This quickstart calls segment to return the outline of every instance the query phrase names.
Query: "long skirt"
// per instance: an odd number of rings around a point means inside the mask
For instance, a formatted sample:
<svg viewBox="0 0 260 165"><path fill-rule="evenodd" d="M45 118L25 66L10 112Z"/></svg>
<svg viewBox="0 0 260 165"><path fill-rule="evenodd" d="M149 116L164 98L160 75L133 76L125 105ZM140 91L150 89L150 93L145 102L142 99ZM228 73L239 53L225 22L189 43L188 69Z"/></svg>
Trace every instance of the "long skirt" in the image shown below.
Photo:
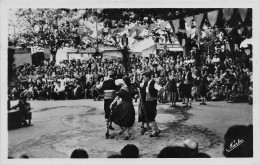
<svg viewBox="0 0 260 165"><path fill-rule="evenodd" d="M183 91L184 97L190 98L193 96L191 94L192 84L183 84Z"/></svg>
<svg viewBox="0 0 260 165"><path fill-rule="evenodd" d="M111 121L112 121L117 125L121 127L132 127L134 123L135 119L135 112L134 108L133 103L125 101L121 101L114 109L113 107L112 114L110 120Z"/></svg>

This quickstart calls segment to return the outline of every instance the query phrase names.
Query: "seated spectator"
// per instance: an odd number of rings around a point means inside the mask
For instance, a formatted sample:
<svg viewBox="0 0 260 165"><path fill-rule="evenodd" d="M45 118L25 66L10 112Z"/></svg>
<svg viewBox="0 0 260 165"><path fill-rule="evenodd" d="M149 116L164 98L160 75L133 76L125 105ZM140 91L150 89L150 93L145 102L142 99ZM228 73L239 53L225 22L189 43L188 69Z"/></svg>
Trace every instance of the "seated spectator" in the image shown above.
<svg viewBox="0 0 260 165"><path fill-rule="evenodd" d="M114 154L107 157L108 158L124 158L120 155L118 154Z"/></svg>
<svg viewBox="0 0 260 165"><path fill-rule="evenodd" d="M169 146L164 148L163 148L157 156L157 158L192 158L192 153L190 149L184 147L176 146Z"/></svg>
<svg viewBox="0 0 260 165"><path fill-rule="evenodd" d="M17 105L14 106L10 109L14 109L19 108L20 116L20 120L21 126L28 126L32 125L31 122L31 112L29 112L31 109L30 103L26 102L27 96L26 97L26 92L25 92L21 94L20 99ZM27 123L27 121L25 120L29 119L29 123Z"/></svg>
<svg viewBox="0 0 260 165"><path fill-rule="evenodd" d="M29 156L25 154L23 154L19 156L19 158L24 159L29 159Z"/></svg>
<svg viewBox="0 0 260 165"><path fill-rule="evenodd" d="M65 87L63 86L61 86L61 82L59 80L58 82L54 89L54 99L57 100L65 99L64 95L65 97Z"/></svg>
<svg viewBox="0 0 260 165"><path fill-rule="evenodd" d="M70 158L89 158L89 156L86 150L82 149L75 149L72 153Z"/></svg>
<svg viewBox="0 0 260 165"><path fill-rule="evenodd" d="M228 129L224 137L225 141L224 145L224 149L223 153L225 157L253 157L253 126L251 125L247 126L241 125L234 125Z"/></svg>
<svg viewBox="0 0 260 165"><path fill-rule="evenodd" d="M121 151L121 156L124 158L139 158L139 150L135 145L131 144L127 144Z"/></svg>

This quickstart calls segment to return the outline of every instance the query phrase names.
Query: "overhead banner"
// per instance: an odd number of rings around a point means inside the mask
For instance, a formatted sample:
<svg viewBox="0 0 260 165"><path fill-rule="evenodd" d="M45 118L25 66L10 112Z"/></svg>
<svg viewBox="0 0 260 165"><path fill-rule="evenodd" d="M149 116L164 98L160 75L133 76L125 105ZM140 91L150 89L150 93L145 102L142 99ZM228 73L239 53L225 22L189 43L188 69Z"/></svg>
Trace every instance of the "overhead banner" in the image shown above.
<svg viewBox="0 0 260 165"><path fill-rule="evenodd" d="M224 8L223 11L223 16L226 21L230 21L228 20L232 17L234 9L232 8Z"/></svg>
<svg viewBox="0 0 260 165"><path fill-rule="evenodd" d="M247 15L247 10L249 9L245 8L240 8L238 9L243 22L244 22Z"/></svg>
<svg viewBox="0 0 260 165"><path fill-rule="evenodd" d="M165 21L161 23L160 26L160 30L163 30L169 22L167 21Z"/></svg>
<svg viewBox="0 0 260 165"><path fill-rule="evenodd" d="M216 23L218 15L218 10L210 12L207 13L208 19L210 23L211 27L215 27L214 26Z"/></svg>
<svg viewBox="0 0 260 165"><path fill-rule="evenodd" d="M191 27L192 23L192 18L194 17L187 17L184 19L187 25L187 26Z"/></svg>
<svg viewBox="0 0 260 165"><path fill-rule="evenodd" d="M144 25L140 26L141 27L137 30L137 34L135 35L139 36L142 32L144 29L148 27L148 25Z"/></svg>
<svg viewBox="0 0 260 165"><path fill-rule="evenodd" d="M178 33L180 25L179 19L175 20L173 20L172 23L174 27L174 32L177 33Z"/></svg>
<svg viewBox="0 0 260 165"><path fill-rule="evenodd" d="M200 29L200 26L204 16L203 12L202 14L196 15L194 16L194 20L196 24L196 28L199 29Z"/></svg>
<svg viewBox="0 0 260 165"><path fill-rule="evenodd" d="M130 36L137 30L139 26L138 25L134 26L130 31L129 34Z"/></svg>

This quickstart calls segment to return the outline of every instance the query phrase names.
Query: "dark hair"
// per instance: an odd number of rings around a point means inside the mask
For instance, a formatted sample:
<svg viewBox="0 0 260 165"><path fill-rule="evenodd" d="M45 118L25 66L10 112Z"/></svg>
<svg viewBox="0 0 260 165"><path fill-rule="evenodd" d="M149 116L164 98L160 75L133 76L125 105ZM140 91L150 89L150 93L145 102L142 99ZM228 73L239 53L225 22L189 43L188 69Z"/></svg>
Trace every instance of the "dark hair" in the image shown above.
<svg viewBox="0 0 260 165"><path fill-rule="evenodd" d="M121 151L121 156L124 158L139 158L139 150L135 145L131 144L127 144Z"/></svg>
<svg viewBox="0 0 260 165"><path fill-rule="evenodd" d="M198 153L194 156L197 158L211 158L208 154L204 153Z"/></svg>
<svg viewBox="0 0 260 165"><path fill-rule="evenodd" d="M163 148L158 155L157 158L192 158L192 154L190 150L190 149L178 146L169 146L164 148Z"/></svg>
<svg viewBox="0 0 260 165"><path fill-rule="evenodd" d="M124 158L119 154L113 154L115 155L111 155L106 158Z"/></svg>
<svg viewBox="0 0 260 165"><path fill-rule="evenodd" d="M87 151L86 151L83 149L75 149L72 153L70 158L89 158Z"/></svg>
<svg viewBox="0 0 260 165"><path fill-rule="evenodd" d="M23 154L18 157L24 159L29 159L29 156L25 154Z"/></svg>
<svg viewBox="0 0 260 165"><path fill-rule="evenodd" d="M130 93L131 93L131 82L130 77L126 76L124 76L123 79L124 83L126 84L128 88Z"/></svg>
<svg viewBox="0 0 260 165"><path fill-rule="evenodd" d="M247 126L241 125L236 125L231 127L227 130L227 131L224 137L225 141L224 146L224 150L223 152L224 156L229 157L253 157L253 126L251 125ZM231 144L236 145L236 146L234 149Z"/></svg>

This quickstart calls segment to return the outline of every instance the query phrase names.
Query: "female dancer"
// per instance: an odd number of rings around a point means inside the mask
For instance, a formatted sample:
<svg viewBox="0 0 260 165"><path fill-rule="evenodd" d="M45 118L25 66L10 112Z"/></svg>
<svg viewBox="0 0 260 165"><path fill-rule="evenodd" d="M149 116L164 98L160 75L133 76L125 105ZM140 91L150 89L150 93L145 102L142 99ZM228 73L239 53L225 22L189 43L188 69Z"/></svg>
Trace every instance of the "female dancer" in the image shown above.
<svg viewBox="0 0 260 165"><path fill-rule="evenodd" d="M124 84L123 86L118 93L117 97L114 100L109 107L114 110L112 110L112 114L110 118L110 121L113 122L119 126L120 126L121 130L119 134L121 135L122 134L126 131L126 135L123 140L127 140L131 137L130 136L129 132L134 123L135 119L135 110L132 101L132 92L131 81L129 77L125 76L126 77L123 77ZM118 104L116 105L117 102L120 97L123 100Z"/></svg>

